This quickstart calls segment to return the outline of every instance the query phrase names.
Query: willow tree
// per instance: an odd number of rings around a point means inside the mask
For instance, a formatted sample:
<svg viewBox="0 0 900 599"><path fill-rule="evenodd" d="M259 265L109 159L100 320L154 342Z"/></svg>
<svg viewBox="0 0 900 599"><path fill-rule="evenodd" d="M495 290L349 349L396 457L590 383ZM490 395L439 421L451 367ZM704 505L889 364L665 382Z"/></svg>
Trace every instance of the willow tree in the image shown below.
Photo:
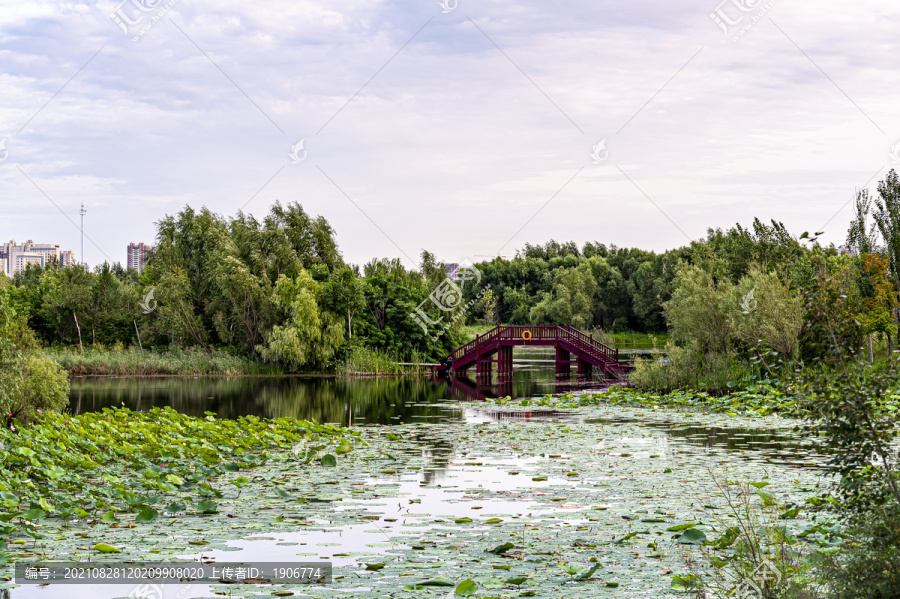
<svg viewBox="0 0 900 599"><path fill-rule="evenodd" d="M307 271L302 271L295 279L282 275L275 284L274 295L276 304L285 313L286 317L282 324L276 325L266 336L266 343L256 348L265 360L285 365L295 370L299 370L325 364L331 359L338 348L344 341L343 328L338 318L329 311L320 309L317 298L320 292L319 285Z"/></svg>

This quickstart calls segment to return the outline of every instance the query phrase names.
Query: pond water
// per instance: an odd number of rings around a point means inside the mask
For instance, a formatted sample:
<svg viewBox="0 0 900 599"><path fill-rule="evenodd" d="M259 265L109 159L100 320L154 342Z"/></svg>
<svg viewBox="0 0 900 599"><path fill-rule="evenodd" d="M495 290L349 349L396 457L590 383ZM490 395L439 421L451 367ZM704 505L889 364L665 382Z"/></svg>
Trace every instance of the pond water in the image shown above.
<svg viewBox="0 0 900 599"><path fill-rule="evenodd" d="M71 381L70 408L74 414L122 405L136 411L146 411L154 407L169 406L182 413L202 417L207 410L225 418L252 415L269 418L290 417L344 425L357 424L398 424L406 422L436 422L461 417L457 414L437 406L449 400L466 401L500 396L531 397L577 389L601 389L607 384L601 381L579 383L574 376L568 381L556 381L552 351L541 348L515 348L513 381L500 385L478 386L472 379L417 377L384 377L356 378L325 376L267 377L81 377Z"/></svg>
<svg viewBox="0 0 900 599"><path fill-rule="evenodd" d="M454 581L473 578L482 589L478 596L517 597L529 588L539 597L654 597L667 595L672 572L682 572L681 547L667 527L696 521L711 539L725 508L714 477L772 482L769 490L787 505L815 492L823 472L824 459L809 452L793 421L608 406L568 411L536 411L476 402L471 388L425 378L346 379L318 377L223 379L81 379L72 384L73 412L124 404L134 410L166 405L190 414L289 416L360 427L368 445L341 458L336 468L324 470L296 464L290 456L255 476L244 495L229 493L219 501L221 516L210 519L175 518L135 540L128 531L85 527L86 533L130 550L121 559L152 555L249 563L329 560L339 578L326 587L293 589L297 597L447 597L447 588L402 589L404 585L441 576ZM512 389L475 389L478 394L530 397L569 390L575 383L556 384L551 355L537 351L518 355ZM135 585L53 585L0 590L0 599L109 599L134 596ZM222 596L232 587L195 585L163 585L147 599L182 599ZM604 564L593 582L574 583L556 566L556 560L585 565L591 557ZM234 596L271 598L272 588L234 589ZM516 560L486 551L507 541L515 543ZM77 556L79 547L61 539L58 548L47 538L45 546ZM503 581L514 574L530 577L522 589ZM289 500L272 495L272 481L279 480ZM209 543L202 551L190 545L199 539ZM787 522L793 527L807 524L802 518ZM632 532L638 535L632 542L620 540ZM383 569L366 569L370 563L382 564Z"/></svg>

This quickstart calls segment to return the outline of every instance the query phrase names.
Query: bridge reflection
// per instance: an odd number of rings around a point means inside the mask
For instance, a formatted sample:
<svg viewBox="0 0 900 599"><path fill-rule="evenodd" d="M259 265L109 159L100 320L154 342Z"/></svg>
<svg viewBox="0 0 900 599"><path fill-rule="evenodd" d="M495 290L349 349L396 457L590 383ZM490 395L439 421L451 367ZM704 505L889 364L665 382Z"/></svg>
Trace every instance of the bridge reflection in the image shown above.
<svg viewBox="0 0 900 599"><path fill-rule="evenodd" d="M442 377L451 390L451 399L459 401L486 401L506 397L515 397L514 380L506 376L495 381L484 377L477 377L475 381L468 377L458 375ZM590 379L580 379L576 382L566 381L558 381L553 387L553 393L560 394L572 391L582 390L588 387L599 387L598 382Z"/></svg>

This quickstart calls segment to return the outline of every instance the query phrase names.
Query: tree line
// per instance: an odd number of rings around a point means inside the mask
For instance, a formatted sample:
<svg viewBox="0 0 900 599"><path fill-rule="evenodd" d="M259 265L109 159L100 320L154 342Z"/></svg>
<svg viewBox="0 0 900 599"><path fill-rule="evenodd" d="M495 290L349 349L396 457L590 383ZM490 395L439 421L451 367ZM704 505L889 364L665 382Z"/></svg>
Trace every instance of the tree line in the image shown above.
<svg viewBox="0 0 900 599"><path fill-rule="evenodd" d="M442 335L413 316L420 309L430 323L445 317L432 292L446 287L444 267L431 252L422 252L420 264L408 269L398 259L374 259L363 265L348 264L342 257L335 232L325 218L308 215L298 203L275 204L262 220L241 212L231 218L188 207L157 222L156 251L142 274L106 262L91 271L84 267L29 269L17 274L4 294L44 345L79 347L140 346L144 348L188 347L223 350L293 370L329 370L356 347L386 352L400 360L413 356L438 362L466 339L465 324L569 324L585 330L671 332L670 358L728 372L733 362L746 371L756 345L792 355L806 347L799 331L808 318L799 307L802 290L825 271L846 283L847 313L864 324L861 335L896 346L900 287L900 183L894 170L878 186L878 196L859 192L847 241L858 255L840 255L835 247L822 248L812 234L792 235L781 222L756 219L751 225L709 230L705 238L663 253L605 245L600 242L527 244L510 259L500 257L476 263L479 283L456 287L463 294L458 304L472 307ZM677 376L664 385L680 384Z"/></svg>

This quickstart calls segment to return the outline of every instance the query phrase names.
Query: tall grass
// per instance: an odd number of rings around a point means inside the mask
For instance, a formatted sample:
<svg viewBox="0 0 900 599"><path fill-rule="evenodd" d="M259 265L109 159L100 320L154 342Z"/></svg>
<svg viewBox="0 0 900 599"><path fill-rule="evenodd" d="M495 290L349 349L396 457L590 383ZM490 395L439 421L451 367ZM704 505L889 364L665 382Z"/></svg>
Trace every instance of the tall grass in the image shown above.
<svg viewBox="0 0 900 599"><path fill-rule="evenodd" d="M624 332L614 332L609 334L612 340L612 345L620 350L633 349L653 349L665 347L669 337L667 333L643 333L630 331Z"/></svg>
<svg viewBox="0 0 900 599"><path fill-rule="evenodd" d="M66 348L53 348L44 350L45 354L57 362L72 375L113 375L136 376L159 375L234 375L257 374L277 374L282 372L270 366L260 364L246 358L215 350L211 352L194 349L173 349L165 351L142 351L133 347L125 349L88 349L83 352Z"/></svg>
<svg viewBox="0 0 900 599"><path fill-rule="evenodd" d="M363 374L395 374L418 373L424 372L424 369L411 366L400 366L399 363L423 363L430 362L417 352L413 352L412 356L402 359L395 353L368 347L354 345L349 351L346 357L338 364L337 372L344 375Z"/></svg>

